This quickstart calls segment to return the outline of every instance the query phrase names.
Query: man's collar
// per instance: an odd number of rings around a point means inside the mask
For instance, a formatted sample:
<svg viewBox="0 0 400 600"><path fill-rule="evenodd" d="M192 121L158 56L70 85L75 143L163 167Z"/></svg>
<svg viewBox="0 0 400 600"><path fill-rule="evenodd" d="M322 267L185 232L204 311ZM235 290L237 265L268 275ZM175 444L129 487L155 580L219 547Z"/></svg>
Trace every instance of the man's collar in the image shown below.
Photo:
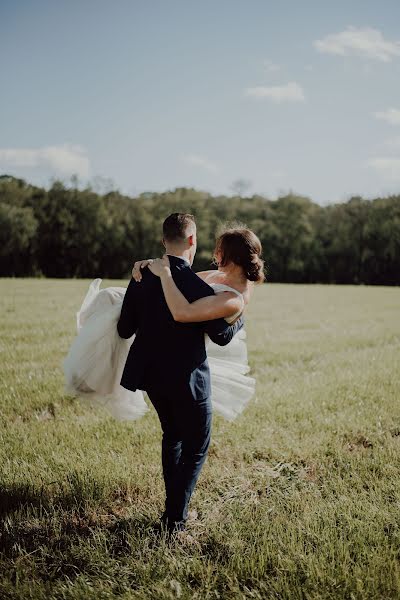
<svg viewBox="0 0 400 600"><path fill-rule="evenodd" d="M178 259L182 261L188 266L190 266L190 262L186 257L173 255L169 254L167 254L168 257L172 257Z"/></svg>

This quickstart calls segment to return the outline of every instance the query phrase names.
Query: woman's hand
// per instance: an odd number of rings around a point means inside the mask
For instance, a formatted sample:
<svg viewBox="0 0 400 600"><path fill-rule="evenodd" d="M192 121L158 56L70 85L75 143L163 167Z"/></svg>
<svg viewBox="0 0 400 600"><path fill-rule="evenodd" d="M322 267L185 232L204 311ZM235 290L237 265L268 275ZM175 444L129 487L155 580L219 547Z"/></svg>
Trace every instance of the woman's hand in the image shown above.
<svg viewBox="0 0 400 600"><path fill-rule="evenodd" d="M161 278L163 276L171 274L170 268L170 264L168 256L164 255L162 259L159 258L152 261L149 265L149 270L155 275Z"/></svg>
<svg viewBox="0 0 400 600"><path fill-rule="evenodd" d="M145 260L136 261L132 270L132 278L136 280L134 281L140 282L142 278L141 269L145 268L147 266L151 265L154 259L147 259Z"/></svg>

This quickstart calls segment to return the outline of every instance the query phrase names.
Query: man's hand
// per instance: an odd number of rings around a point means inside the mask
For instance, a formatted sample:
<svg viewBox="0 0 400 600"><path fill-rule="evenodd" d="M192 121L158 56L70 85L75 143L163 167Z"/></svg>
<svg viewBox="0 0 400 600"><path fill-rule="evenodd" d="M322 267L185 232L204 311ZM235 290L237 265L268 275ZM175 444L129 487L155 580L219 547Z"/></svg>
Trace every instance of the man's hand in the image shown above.
<svg viewBox="0 0 400 600"><path fill-rule="evenodd" d="M239 319L243 317L243 310L233 321L229 321L229 323L230 325L234 325Z"/></svg>

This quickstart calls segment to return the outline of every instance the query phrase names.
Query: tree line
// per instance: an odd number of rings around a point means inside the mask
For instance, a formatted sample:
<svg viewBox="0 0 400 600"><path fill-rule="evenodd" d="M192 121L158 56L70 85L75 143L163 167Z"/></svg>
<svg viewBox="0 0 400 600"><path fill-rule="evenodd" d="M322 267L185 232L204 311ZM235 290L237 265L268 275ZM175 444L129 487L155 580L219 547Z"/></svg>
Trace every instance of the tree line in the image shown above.
<svg viewBox="0 0 400 600"><path fill-rule="evenodd" d="M164 219L170 212L191 212L197 219L199 246L194 267L198 269L210 268L216 233L224 222L242 222L255 231L263 244L267 281L284 282L400 285L400 194L368 200L358 196L338 204L322 206L301 195L287 194L273 201L261 196L215 196L189 188L180 188L162 193L145 193L133 198L114 190L101 194L88 187L81 190L73 179L69 185L60 181L54 181L49 189L35 186L9 175L1 175L0 180L0 276L20 276L125 278L129 275L133 261L142 258L158 256L162 253L161 228Z"/></svg>

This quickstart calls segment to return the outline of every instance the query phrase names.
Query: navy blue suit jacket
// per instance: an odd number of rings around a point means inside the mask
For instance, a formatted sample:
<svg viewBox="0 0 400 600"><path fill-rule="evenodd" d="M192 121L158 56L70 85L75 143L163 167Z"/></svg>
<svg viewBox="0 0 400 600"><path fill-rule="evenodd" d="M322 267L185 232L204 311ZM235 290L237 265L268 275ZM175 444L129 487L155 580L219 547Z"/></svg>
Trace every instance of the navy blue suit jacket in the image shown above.
<svg viewBox="0 0 400 600"><path fill-rule="evenodd" d="M211 395L210 375L206 352L204 334L208 334L212 341L222 346L228 344L236 333L243 325L242 317L233 325L229 325L223 318L199 323L181 323L174 321L164 297L160 279L154 275L147 268L142 271L142 282L131 279L125 295L120 317L117 326L120 337L127 338L136 335L129 352L121 381L121 386L133 391L137 389L148 390L154 389L179 393L191 393L194 398L201 400ZM189 302L215 294L213 289L195 274L187 263L182 259L169 256L172 276L177 286Z"/></svg>

